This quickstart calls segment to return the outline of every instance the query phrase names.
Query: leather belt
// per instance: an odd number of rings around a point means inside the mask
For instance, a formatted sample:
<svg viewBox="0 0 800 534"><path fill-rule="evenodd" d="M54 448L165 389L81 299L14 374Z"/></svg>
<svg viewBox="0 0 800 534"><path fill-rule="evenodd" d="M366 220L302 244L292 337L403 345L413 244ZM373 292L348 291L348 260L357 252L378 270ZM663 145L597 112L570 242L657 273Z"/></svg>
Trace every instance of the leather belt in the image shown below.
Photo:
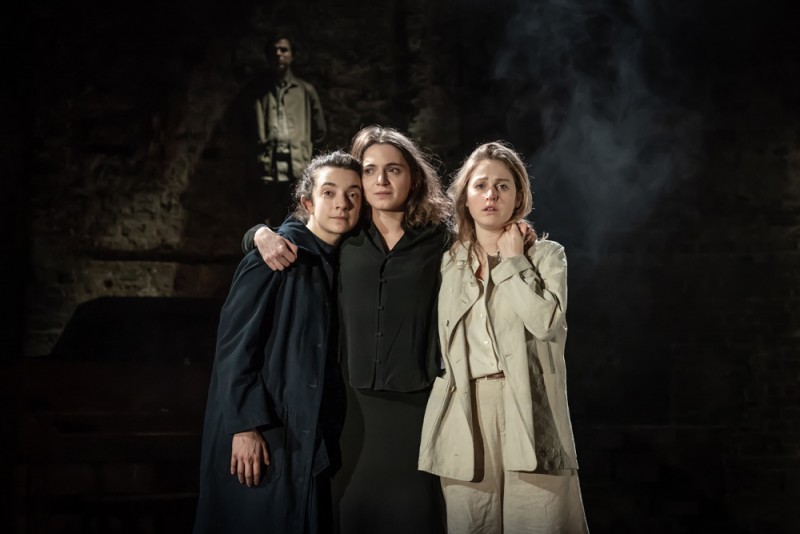
<svg viewBox="0 0 800 534"><path fill-rule="evenodd" d="M474 378L472 379L473 381L488 380L500 379L505 377L504 373L505 372L501 371L500 372L480 377Z"/></svg>

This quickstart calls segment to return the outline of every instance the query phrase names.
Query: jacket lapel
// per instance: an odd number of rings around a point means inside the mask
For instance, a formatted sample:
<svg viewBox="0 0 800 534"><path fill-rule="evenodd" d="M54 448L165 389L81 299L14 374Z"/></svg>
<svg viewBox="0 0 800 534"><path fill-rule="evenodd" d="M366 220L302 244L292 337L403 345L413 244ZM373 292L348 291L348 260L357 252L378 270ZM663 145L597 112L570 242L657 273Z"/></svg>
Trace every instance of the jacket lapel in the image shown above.
<svg viewBox="0 0 800 534"><path fill-rule="evenodd" d="M479 296L478 286L467 257L466 251L462 246L458 251L455 260L455 265L451 268L455 269L454 278L458 280L457 287L450 285L449 290L452 291L450 304L447 308L447 315L445 319L448 330L448 348L452 343L454 333L458 324L463 321L466 315L477 300Z"/></svg>

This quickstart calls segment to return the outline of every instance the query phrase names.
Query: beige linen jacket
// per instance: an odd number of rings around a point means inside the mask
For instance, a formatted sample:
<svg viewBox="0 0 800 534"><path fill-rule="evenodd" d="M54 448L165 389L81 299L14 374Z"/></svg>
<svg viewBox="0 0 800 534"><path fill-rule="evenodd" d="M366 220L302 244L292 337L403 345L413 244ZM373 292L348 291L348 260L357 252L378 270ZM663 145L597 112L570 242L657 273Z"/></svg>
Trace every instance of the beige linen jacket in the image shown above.
<svg viewBox="0 0 800 534"><path fill-rule="evenodd" d="M539 239L521 255L504 260L490 272L495 288L487 306L493 333L491 340L505 376L504 401L506 432L502 447L506 471L546 471L578 467L567 400L564 352L567 330L565 316L567 304L566 256L563 247L555 242ZM474 272L476 266L469 261L466 247L459 245L454 256L446 252L441 263L442 280L438 305L439 337L445 373L436 379L427 405L420 443L419 469L449 478L467 481L474 480L476 462L474 449L467 338L463 320L480 295Z"/></svg>

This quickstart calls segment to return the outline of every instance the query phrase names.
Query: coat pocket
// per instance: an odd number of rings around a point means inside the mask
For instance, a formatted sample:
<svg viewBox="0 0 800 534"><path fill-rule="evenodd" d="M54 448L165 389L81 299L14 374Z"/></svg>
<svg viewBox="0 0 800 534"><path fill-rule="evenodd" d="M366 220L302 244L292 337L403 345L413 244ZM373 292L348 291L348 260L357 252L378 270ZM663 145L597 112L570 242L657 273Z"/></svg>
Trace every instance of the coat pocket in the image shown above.
<svg viewBox="0 0 800 534"><path fill-rule="evenodd" d="M436 377L434 381L427 405L422 428L420 451L423 453L430 448L434 437L438 434L441 423L447 404L452 392L448 382L441 377Z"/></svg>

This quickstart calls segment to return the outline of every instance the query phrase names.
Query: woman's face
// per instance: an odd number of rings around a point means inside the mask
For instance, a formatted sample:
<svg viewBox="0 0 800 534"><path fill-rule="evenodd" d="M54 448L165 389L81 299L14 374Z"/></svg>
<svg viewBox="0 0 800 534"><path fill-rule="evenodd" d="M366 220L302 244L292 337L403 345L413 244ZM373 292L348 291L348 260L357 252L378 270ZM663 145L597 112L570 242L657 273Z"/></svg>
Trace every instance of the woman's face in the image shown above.
<svg viewBox="0 0 800 534"><path fill-rule="evenodd" d="M506 164L497 160L486 159L479 162L471 174L467 186L467 206L477 228L488 230L497 230L503 227L509 222L517 204L517 190L512 173Z"/></svg>
<svg viewBox="0 0 800 534"><path fill-rule="evenodd" d="M380 211L403 212L412 186L412 180L410 167L400 151L395 146L388 144L374 144L365 150L362 160L363 169L362 182L366 199L372 209Z"/></svg>
<svg viewBox="0 0 800 534"><path fill-rule="evenodd" d="M303 204L309 216L307 227L318 237L329 244L335 244L343 234L349 231L357 224L362 200L362 190L361 181L358 173L352 170L335 167L323 167L318 172L312 192L312 199L304 198Z"/></svg>

